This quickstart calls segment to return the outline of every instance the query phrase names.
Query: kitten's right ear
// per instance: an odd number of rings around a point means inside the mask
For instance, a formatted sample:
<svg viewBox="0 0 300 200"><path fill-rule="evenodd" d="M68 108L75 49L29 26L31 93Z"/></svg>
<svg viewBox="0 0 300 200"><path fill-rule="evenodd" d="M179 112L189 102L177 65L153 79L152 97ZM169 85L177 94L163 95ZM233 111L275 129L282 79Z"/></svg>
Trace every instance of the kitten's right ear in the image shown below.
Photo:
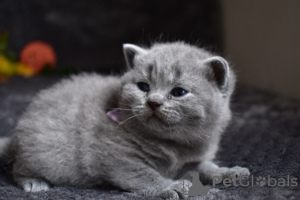
<svg viewBox="0 0 300 200"><path fill-rule="evenodd" d="M129 69L133 69L134 67L134 60L135 56L144 54L148 53L146 52L148 51L138 46L131 44L123 44L123 51L125 58L127 66Z"/></svg>

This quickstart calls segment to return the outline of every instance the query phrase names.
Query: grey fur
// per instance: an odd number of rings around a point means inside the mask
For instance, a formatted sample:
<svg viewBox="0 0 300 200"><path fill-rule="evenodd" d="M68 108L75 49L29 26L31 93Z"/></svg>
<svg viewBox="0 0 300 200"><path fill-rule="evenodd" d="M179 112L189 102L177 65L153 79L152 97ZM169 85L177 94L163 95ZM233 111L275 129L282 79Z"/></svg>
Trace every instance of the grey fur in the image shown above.
<svg viewBox="0 0 300 200"><path fill-rule="evenodd" d="M155 44L149 49L142 48L134 45L125 44L123 48L128 67L128 71L121 78L112 76L106 77L94 74L84 74L72 77L57 84L51 88L41 92L30 105L18 124L10 145L14 159L13 172L15 180L24 190L33 192L49 189L49 185L68 185L88 187L97 185L106 181L123 189L143 195L167 198L177 198L186 196L191 182L179 179L190 170L197 170L200 174L201 181L211 182L213 176L231 177L242 174L249 174L248 169L239 167L231 168L219 167L212 162L216 153L221 134L228 124L231 117L230 105L230 97L233 91L235 82L235 76L228 64L223 58L211 54L204 50L182 43L173 43ZM120 125L107 117L106 112L114 108L120 108L123 121ZM190 92L180 97L170 97L170 91L175 87L182 87ZM146 82L150 85L150 91L146 94L138 88L136 83L141 81ZM153 111L146 105L149 100L162 104L155 112L156 116L152 117Z"/></svg>

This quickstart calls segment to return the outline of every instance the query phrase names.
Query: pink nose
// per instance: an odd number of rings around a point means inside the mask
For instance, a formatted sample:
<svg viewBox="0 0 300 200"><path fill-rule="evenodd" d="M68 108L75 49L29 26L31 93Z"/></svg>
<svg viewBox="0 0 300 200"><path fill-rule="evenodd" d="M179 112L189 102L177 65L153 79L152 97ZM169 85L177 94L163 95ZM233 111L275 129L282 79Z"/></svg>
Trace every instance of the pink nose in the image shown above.
<svg viewBox="0 0 300 200"><path fill-rule="evenodd" d="M147 102L150 108L154 111L162 104L156 103L158 102L149 101Z"/></svg>

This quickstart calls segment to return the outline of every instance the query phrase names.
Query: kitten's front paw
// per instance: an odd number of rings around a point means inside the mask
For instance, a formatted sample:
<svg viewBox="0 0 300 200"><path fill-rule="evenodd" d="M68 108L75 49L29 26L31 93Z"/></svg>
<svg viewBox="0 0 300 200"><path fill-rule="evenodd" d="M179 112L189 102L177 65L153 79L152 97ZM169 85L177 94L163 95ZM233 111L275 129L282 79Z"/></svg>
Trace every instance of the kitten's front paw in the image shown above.
<svg viewBox="0 0 300 200"><path fill-rule="evenodd" d="M215 181L217 177L222 177L223 181L226 178L228 178L232 180L239 180L241 177L250 175L250 171L246 168L238 166L236 166L231 168L225 167L219 167L219 168L214 170L213 173L207 174L203 177L205 177L207 178L203 180L204 183L209 184L213 183Z"/></svg>
<svg viewBox="0 0 300 200"><path fill-rule="evenodd" d="M190 181L186 180L177 180L179 181L174 181L171 185L158 194L158 198L159 197L166 199L173 199L186 198L188 195L189 188L193 185L192 184Z"/></svg>
<svg viewBox="0 0 300 200"><path fill-rule="evenodd" d="M200 178L202 182L202 183L209 184L213 183L215 180L219 179L219 176L222 179L228 178L233 180L234 179L238 180L239 179L243 176L248 176L250 175L250 171L246 168L238 166L232 167L233 168L224 167L220 167L210 161L206 161L202 163L199 168L199 172L201 173Z"/></svg>
<svg viewBox="0 0 300 200"><path fill-rule="evenodd" d="M228 168L224 167L222 175L223 179L224 178L238 179L243 176L248 176L250 175L250 171L246 168L238 166L234 166L236 167Z"/></svg>

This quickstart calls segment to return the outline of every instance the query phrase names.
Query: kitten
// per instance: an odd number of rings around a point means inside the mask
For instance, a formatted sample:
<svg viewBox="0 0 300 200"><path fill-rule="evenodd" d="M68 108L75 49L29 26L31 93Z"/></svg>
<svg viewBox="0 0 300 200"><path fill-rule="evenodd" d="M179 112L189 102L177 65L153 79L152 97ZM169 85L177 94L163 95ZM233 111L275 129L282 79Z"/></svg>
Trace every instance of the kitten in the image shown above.
<svg viewBox="0 0 300 200"><path fill-rule="evenodd" d="M14 179L25 191L34 192L50 189L50 185L69 185L87 187L98 185L106 181L120 188L143 195L167 198L174 198L185 197L191 184L188 180L181 180L181 175L186 173L190 170L198 170L202 181L211 182L213 176L234 177L238 175L249 175L248 169L237 166L233 168L219 167L213 162L218 146L220 136L231 118L231 113L229 105L235 82L235 76L228 64L222 57L216 56L202 49L181 42L171 43L155 44L149 49L126 43L123 48L128 70L122 77L110 76L106 77L94 74L84 74L64 80L50 88L40 92L30 105L18 123L13 137L6 149L10 151L14 161L13 168Z"/></svg>

